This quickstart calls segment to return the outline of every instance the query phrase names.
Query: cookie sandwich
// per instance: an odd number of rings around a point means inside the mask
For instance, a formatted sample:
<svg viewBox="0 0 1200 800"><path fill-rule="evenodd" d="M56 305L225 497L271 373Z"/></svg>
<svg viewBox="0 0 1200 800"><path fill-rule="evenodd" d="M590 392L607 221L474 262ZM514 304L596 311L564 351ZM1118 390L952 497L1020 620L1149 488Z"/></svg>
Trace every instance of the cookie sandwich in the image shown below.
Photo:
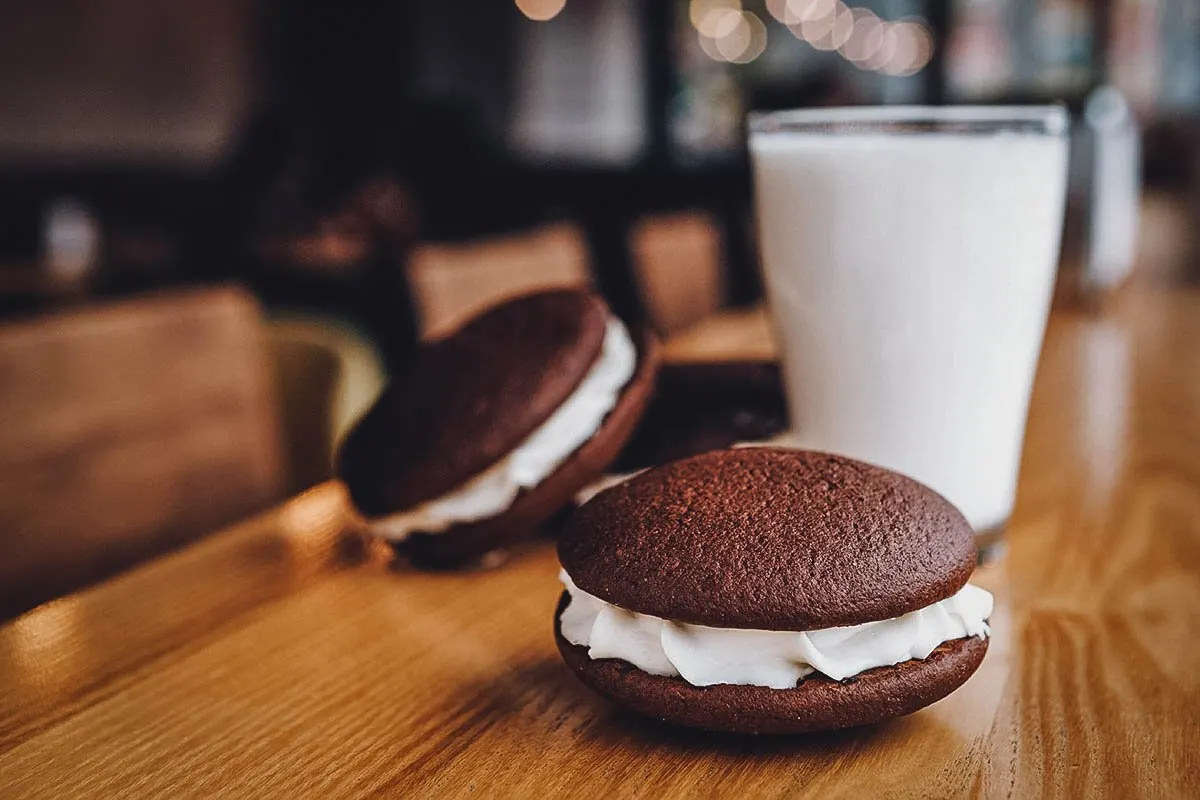
<svg viewBox="0 0 1200 800"><path fill-rule="evenodd" d="M653 718L697 728L744 733L793 733L859 726L909 714L946 696L965 682L982 662L988 643L992 596L967 582L976 564L975 534L961 513L936 492L900 474L837 455L775 448L744 448L707 453L651 469L597 495L578 510L562 530L558 544L564 588L555 617L556 640L564 660L585 684L616 703Z"/></svg>
<svg viewBox="0 0 1200 800"><path fill-rule="evenodd" d="M338 471L371 533L385 539L417 563L433 566L451 566L473 561L536 534L539 526L572 501L574 494L602 474L631 435L649 399L658 362L657 345L648 334L632 334L596 294L582 290L555 290L526 295L491 308L443 339L421 345L409 368L393 378L379 399L353 429L340 449Z"/></svg>

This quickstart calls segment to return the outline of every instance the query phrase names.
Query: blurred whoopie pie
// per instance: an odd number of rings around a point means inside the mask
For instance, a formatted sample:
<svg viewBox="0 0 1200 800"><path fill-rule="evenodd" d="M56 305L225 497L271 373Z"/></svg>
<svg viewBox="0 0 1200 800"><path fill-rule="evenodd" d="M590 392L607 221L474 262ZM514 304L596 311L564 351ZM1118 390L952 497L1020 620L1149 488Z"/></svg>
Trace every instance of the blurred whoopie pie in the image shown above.
<svg viewBox="0 0 1200 800"><path fill-rule="evenodd" d="M450 566L470 562L535 534L539 526L572 501L575 493L603 473L632 433L648 401L658 362L657 344L649 334L632 335L596 294L583 290L553 290L519 297L485 311L445 338L421 345L409 368L392 379L382 395L348 435L340 450L338 471L370 529L421 565Z"/></svg>

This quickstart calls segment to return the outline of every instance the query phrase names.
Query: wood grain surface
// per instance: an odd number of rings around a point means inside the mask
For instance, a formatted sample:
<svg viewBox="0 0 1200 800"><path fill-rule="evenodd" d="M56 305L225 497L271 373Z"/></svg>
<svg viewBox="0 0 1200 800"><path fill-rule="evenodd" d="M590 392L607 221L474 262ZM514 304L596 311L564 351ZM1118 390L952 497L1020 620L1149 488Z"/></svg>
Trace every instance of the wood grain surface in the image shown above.
<svg viewBox="0 0 1200 800"><path fill-rule="evenodd" d="M361 546L339 487L325 484L269 513L93 589L41 607L0 629L0 797L647 797L1190 797L1200 781L1200 293L1130 294L1100 317L1061 313L1053 319L1035 391L1018 501L1006 556L974 579L998 593L992 646L982 668L958 693L916 715L876 727L826 735L759 739L686 732L631 717L588 693L560 662L552 642L551 615L559 590L552 547L543 542L490 572L424 574L389 566L378 550Z"/></svg>

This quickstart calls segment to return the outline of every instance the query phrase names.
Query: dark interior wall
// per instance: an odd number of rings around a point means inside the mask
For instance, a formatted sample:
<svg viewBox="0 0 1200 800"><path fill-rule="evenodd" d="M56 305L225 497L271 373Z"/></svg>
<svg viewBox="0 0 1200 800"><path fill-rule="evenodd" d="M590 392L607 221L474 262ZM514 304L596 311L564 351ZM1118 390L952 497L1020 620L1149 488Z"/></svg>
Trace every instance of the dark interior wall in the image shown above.
<svg viewBox="0 0 1200 800"><path fill-rule="evenodd" d="M0 167L94 167L101 164L153 164L165 167L212 165L226 152L257 93L256 69L252 52L252 0L105 0L5 0L0 5Z"/></svg>
<svg viewBox="0 0 1200 800"><path fill-rule="evenodd" d="M424 234L440 239L476 232L493 215L500 227L525 205L501 194L508 183L503 134L509 100L513 25L520 15L510 2L447 3L436 0L363 0L351 4L334 0L273 0L262 13L263 53L272 73L267 94L272 102L246 146L254 155L244 159L247 173L274 159L271 171L309 206L336 202L348 188L381 175L395 177L411 189L419 204Z"/></svg>
<svg viewBox="0 0 1200 800"><path fill-rule="evenodd" d="M516 27L522 19L511 2L457 3L440 0L412 0L414 59L411 85L413 98L461 103L470 107L480 126L492 137L499 138L508 121Z"/></svg>

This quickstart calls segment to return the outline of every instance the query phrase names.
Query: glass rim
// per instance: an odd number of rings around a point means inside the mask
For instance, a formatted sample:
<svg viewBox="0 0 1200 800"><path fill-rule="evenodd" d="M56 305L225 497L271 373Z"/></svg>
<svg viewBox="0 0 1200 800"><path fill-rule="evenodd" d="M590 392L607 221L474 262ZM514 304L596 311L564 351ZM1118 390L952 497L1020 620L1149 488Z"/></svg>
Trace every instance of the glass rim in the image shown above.
<svg viewBox="0 0 1200 800"><path fill-rule="evenodd" d="M1062 137L1069 129L1069 116L1063 104L1013 106L993 105L926 106L917 105L869 106L802 109L749 113L747 128L752 136L793 133L822 135L867 134L975 133L1020 132Z"/></svg>

